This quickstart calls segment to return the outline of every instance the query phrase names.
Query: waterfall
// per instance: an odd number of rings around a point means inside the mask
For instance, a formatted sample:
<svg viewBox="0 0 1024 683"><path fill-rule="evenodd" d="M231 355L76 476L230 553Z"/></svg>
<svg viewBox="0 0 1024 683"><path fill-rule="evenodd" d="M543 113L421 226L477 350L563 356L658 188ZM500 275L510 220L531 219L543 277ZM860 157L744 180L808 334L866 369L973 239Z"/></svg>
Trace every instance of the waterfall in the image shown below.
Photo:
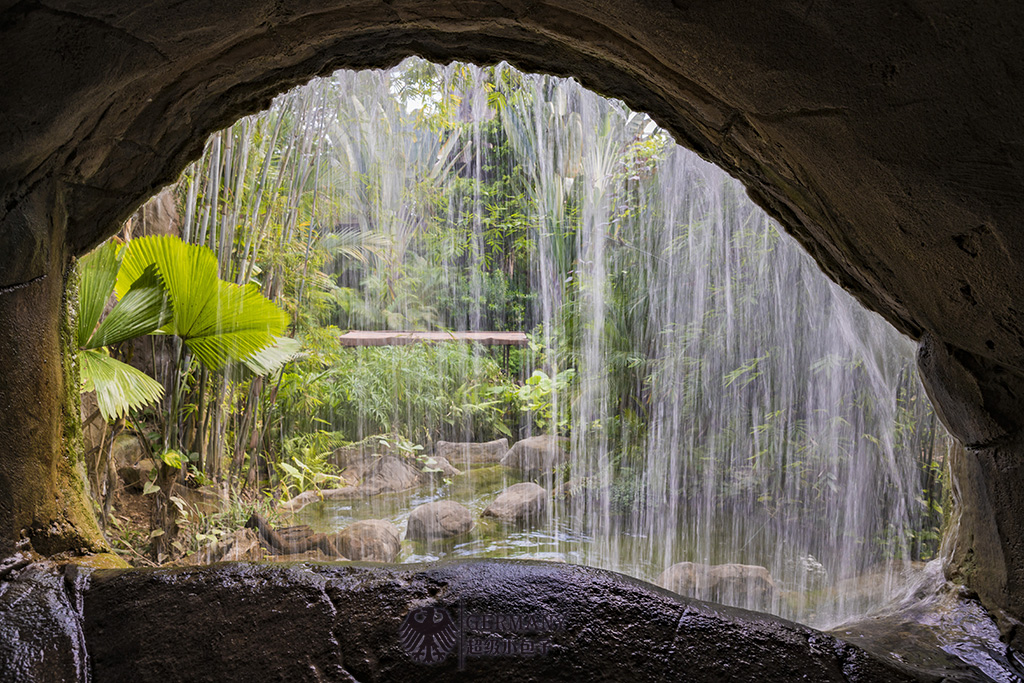
<svg viewBox="0 0 1024 683"><path fill-rule="evenodd" d="M869 610L897 588L911 561L934 556L941 506L934 493L946 443L916 374L914 344L828 279L797 243L747 197L740 183L672 141L650 118L565 79L522 74L505 65L486 69L463 64L435 67L413 59L388 72L341 72L305 87L329 92L337 110L317 151L332 158L324 165L324 221L390 235L386 267L341 282L359 291L365 305L392 296L376 325L469 330L519 327L532 334L532 348L515 353L516 382L551 388L542 409L524 409L510 440L545 433L568 437L569 455L551 483L552 520L543 529L509 532L517 541L503 545L489 538L462 545L453 552L560 558L619 571L651 582L675 563L752 566L765 569L773 588L759 594L728 586L717 592L698 584L692 594L825 627ZM471 440L485 429L468 417L457 426L416 425L415 435ZM517 202L518 242L496 249L501 202ZM462 482L416 494L409 504L439 496L481 498L469 471ZM512 249L528 250L528 295L514 301L503 295L520 276ZM487 363L486 350L476 349L462 371L469 376ZM401 524L403 505L369 507L362 514L390 515ZM397 296L395 279L415 270L417 286ZM405 395L396 390L396 416L414 414ZM374 433L358 405L359 425L350 439ZM446 553L415 551L406 560L429 559ZM357 326L356 306L350 299L346 324ZM440 87L417 90L426 72ZM478 480L495 485L491 470Z"/></svg>

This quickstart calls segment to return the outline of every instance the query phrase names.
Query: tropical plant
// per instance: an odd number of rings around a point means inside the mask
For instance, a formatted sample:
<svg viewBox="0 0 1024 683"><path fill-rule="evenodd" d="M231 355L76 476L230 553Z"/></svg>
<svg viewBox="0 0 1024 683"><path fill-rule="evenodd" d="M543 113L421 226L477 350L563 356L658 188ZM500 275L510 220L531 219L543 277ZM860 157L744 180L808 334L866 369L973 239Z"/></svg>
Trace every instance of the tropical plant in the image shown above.
<svg viewBox="0 0 1024 683"><path fill-rule="evenodd" d="M160 384L137 369L110 357L107 346L148 334L176 335L203 364L214 370L222 368L231 360L243 361L256 373L265 373L284 362L295 349L294 343L284 342L279 336L288 324L287 315L253 288L235 285L217 278L217 260L209 249L184 243L172 235L134 239L122 248L116 241L109 241L82 259L78 337L81 351L83 386L96 389L100 410L106 420L160 399L164 390ZM101 312L112 291L117 293L118 302L100 323Z"/></svg>
<svg viewBox="0 0 1024 683"><path fill-rule="evenodd" d="M169 312L164 299L164 291L153 269L144 270L124 291L118 302L100 324L100 319L105 305L114 289L121 263L121 247L112 239L81 259L78 326L77 333L83 390L96 390L98 406L104 419L108 421L126 415L128 411L157 401L163 396L163 385L139 370L110 356L107 346L153 332L162 325Z"/></svg>

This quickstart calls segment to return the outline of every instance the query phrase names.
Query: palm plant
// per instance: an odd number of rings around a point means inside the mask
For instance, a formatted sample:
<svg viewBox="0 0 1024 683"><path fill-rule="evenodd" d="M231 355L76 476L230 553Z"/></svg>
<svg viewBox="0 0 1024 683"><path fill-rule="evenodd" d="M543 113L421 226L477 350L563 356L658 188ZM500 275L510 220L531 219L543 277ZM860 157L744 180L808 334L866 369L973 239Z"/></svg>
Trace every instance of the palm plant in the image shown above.
<svg viewBox="0 0 1024 683"><path fill-rule="evenodd" d="M287 360L294 351L295 342L282 344L280 336L289 322L286 314L251 286L239 286L217 278L217 261L210 249L185 243L173 236L156 236L135 239L122 248L111 240L82 259L78 336L83 383L87 389L95 388L101 413L107 421L162 398L163 386L140 371L110 357L107 346L148 334L177 335L204 366L217 371L233 360L241 361L259 374L270 372ZM100 323L103 308L113 289L119 301Z"/></svg>

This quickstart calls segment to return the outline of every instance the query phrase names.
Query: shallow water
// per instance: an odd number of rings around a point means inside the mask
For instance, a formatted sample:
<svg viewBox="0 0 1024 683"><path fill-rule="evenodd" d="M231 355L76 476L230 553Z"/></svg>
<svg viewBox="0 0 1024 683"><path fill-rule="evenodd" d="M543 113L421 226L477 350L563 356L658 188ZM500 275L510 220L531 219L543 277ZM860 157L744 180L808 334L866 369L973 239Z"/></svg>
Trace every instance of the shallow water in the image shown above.
<svg viewBox="0 0 1024 683"><path fill-rule="evenodd" d="M571 504L551 496L548 521L529 527L505 524L480 514L507 487L525 480L500 465L463 466L463 473L445 482L433 483L412 490L345 501L322 501L308 506L282 520L286 523L308 524L315 532L334 533L359 520L384 519L398 527L404 539L410 513L417 506L437 500L453 500L468 508L476 520L470 534L450 540L427 542L403 540L397 563L415 563L457 558L526 559L573 563L610 569L653 583L669 563L660 563L645 551L651 540L648 535L634 528L628 514L612 518L613 531L595 528L592 518L574 513ZM806 624L824 628L835 622L832 609L840 593L851 613L863 613L883 602L888 595L887 578L894 575L906 582L923 564L893 563L861 576L832 582L826 580L796 584L776 581L779 589L773 612L799 613ZM759 564L762 559L754 545L740 553L723 541L708 563ZM687 543L685 528L679 527L670 542L679 549ZM615 534L617 556L607 556L608 545L600 540ZM735 606L755 608L737 600Z"/></svg>

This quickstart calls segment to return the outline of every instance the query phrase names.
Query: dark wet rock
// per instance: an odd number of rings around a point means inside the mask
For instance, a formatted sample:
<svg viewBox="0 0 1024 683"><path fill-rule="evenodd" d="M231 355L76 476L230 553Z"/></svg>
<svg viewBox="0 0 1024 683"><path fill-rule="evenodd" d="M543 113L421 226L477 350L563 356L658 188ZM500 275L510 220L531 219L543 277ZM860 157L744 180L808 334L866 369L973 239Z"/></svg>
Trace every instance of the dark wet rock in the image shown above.
<svg viewBox="0 0 1024 683"><path fill-rule="evenodd" d="M363 520L350 525L337 534L335 544L340 554L352 560L390 563L396 560L401 547L400 530L393 524L384 520Z"/></svg>
<svg viewBox="0 0 1024 683"><path fill-rule="evenodd" d="M507 438L502 438L497 440L486 442L455 442L439 441L435 443L434 450L435 456L445 458L452 463L465 464L491 464L500 462L509 449Z"/></svg>
<svg viewBox="0 0 1024 683"><path fill-rule="evenodd" d="M776 589L775 582L766 568L761 566L736 564L709 565L686 562L681 562L671 566L661 573L655 582L659 585L680 594L699 599L726 604L739 605L750 608L767 609L775 595Z"/></svg>
<svg viewBox="0 0 1024 683"><path fill-rule="evenodd" d="M548 499L548 493L546 489L532 482L514 484L502 491L490 505L483 511L482 516L490 516L507 523L528 523L540 520L547 513Z"/></svg>
<svg viewBox="0 0 1024 683"><path fill-rule="evenodd" d="M462 535L469 532L473 526L473 517L469 510L461 504L447 500L429 502L417 507L411 512L408 522L406 536L410 540L426 541L450 538Z"/></svg>
<svg viewBox="0 0 1024 683"><path fill-rule="evenodd" d="M542 435L527 438L515 443L501 460L501 464L514 470L526 477L531 478L550 475L556 466L564 462L568 454L570 441L566 438L550 435Z"/></svg>
<svg viewBox="0 0 1024 683"><path fill-rule="evenodd" d="M89 664L77 589L73 582L68 582L51 566L36 564L7 574L0 582L0 681L89 681Z"/></svg>
<svg viewBox="0 0 1024 683"><path fill-rule="evenodd" d="M410 681L615 681L860 682L911 681L897 669L834 637L784 620L680 598L647 584L595 568L549 563L472 561L403 567L225 565L197 568L94 572L84 598L85 631L96 681L238 681L249 680ZM410 612L426 607L468 617L463 642L467 649L462 671L454 648L438 665L420 664L404 649L400 635ZM473 655L488 634L486 616L491 615L490 637L544 642L543 648L530 655ZM494 618L529 617L532 626L515 635Z"/></svg>
<svg viewBox="0 0 1024 683"><path fill-rule="evenodd" d="M876 609L868 616L859 618L837 627L830 633L853 642L882 659L894 659L921 679L961 683L988 683L992 681L1024 681L1024 658L1001 642L999 626L975 598L970 597L963 587L946 581L942 574L941 561L936 560L913 572L898 595L888 604Z"/></svg>

